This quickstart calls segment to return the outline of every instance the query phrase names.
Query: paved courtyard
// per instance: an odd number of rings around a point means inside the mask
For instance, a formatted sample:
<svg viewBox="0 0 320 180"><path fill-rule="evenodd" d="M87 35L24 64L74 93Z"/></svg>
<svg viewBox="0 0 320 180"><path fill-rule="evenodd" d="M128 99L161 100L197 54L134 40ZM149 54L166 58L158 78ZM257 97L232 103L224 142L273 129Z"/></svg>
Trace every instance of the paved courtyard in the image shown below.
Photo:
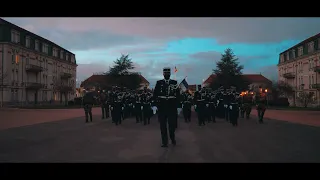
<svg viewBox="0 0 320 180"><path fill-rule="evenodd" d="M95 109L94 123L85 123L80 109L70 110L15 110L0 112L5 119L1 118L0 124L2 128L0 132L0 162L320 162L320 127L290 123L285 121L279 121L268 119L265 124L257 124L254 116L251 120L240 119L238 127L234 127L219 118L217 123L201 127L197 127L195 115L190 124L184 123L181 117L179 121L179 127L176 133L177 146L170 145L169 148L161 148L159 124L155 116L152 120L151 125L145 126L135 123L135 119L126 119L120 127L112 124L110 120L100 120L99 109ZM34 114L38 111L39 115Z"/></svg>

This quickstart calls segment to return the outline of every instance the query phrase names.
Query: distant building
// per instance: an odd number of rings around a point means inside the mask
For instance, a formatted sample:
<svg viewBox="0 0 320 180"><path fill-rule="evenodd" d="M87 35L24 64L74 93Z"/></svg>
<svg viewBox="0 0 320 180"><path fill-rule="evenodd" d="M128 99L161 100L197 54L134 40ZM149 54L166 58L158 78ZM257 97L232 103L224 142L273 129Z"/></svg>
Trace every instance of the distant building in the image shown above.
<svg viewBox="0 0 320 180"><path fill-rule="evenodd" d="M255 89L260 88L258 87L270 89L272 86L272 81L271 81L262 75L260 74L243 74L244 79L245 79L250 82L249 88L251 89ZM209 87L212 82L213 82L216 77L216 75L214 74L212 74L203 82L202 87Z"/></svg>
<svg viewBox="0 0 320 180"><path fill-rule="evenodd" d="M76 81L76 69L77 67L75 54L44 38L0 18L0 99L1 105L9 105L42 103L46 103L54 101L61 102L65 102L73 99L75 95Z"/></svg>
<svg viewBox="0 0 320 180"><path fill-rule="evenodd" d="M289 98L290 105L296 105L301 106L296 97L299 97L300 92L312 93L314 102L311 106L320 106L320 64L319 62L320 58L320 33L299 43L283 52L279 54L278 73L278 80L286 83L293 87L295 97L290 97Z"/></svg>
<svg viewBox="0 0 320 180"><path fill-rule="evenodd" d="M196 92L197 88L197 85L195 84L193 85L189 85L188 87L189 93L190 91L193 95L194 92Z"/></svg>
<svg viewBox="0 0 320 180"><path fill-rule="evenodd" d="M85 80L81 83L80 87L87 89L87 88L92 89L98 88L99 84L103 84L107 85L108 83L108 77L105 75L100 75L94 74ZM139 75L141 82L140 87L137 89L143 89L145 87L149 88L150 83L141 75Z"/></svg>

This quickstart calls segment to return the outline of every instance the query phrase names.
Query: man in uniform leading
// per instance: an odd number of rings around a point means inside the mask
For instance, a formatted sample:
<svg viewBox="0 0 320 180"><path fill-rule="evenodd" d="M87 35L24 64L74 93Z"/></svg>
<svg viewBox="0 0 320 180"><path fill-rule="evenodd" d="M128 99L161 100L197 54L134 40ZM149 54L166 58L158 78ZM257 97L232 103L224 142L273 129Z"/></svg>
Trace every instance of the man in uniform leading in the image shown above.
<svg viewBox="0 0 320 180"><path fill-rule="evenodd" d="M168 147L168 138L167 125L168 123L169 134L171 141L173 145L176 145L175 133L176 125L177 104L180 103L179 96L180 98L180 91L178 87L177 82L176 80L172 80L170 79L171 73L171 69L169 68L163 68L163 73L164 79L162 80L157 81L154 91L154 93L153 97L155 97L157 101L159 116L160 127L162 140L162 146L160 147Z"/></svg>

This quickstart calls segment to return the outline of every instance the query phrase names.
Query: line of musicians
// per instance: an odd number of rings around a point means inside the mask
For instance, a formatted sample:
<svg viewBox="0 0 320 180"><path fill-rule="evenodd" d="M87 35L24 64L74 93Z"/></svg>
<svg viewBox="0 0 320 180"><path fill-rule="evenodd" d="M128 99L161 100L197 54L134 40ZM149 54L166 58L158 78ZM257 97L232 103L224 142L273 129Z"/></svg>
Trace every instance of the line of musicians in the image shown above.
<svg viewBox="0 0 320 180"><path fill-rule="evenodd" d="M154 113L153 112L152 108L154 104L152 97L152 93L147 90L146 88L142 91L137 91L139 92L133 91L121 90L116 87L109 91L108 92L104 91L100 92L99 96L99 100L101 105L102 113L102 119L107 118L111 115L112 121L116 125L121 124L123 120L130 117L135 116L136 120L136 123L142 123L145 125L150 124L150 119Z"/></svg>
<svg viewBox="0 0 320 180"><path fill-rule="evenodd" d="M198 121L198 125L201 126L211 122L216 123L216 117L223 118L234 126L238 125L239 114L241 118L247 117L249 119L253 104L252 97L248 96L242 96L233 89L225 89L222 87L217 90L209 92L205 90L197 91L192 95L187 92L181 93L180 102L180 106L176 108L182 108L182 112L185 122L187 123L191 122L192 105L197 113ZM120 125L124 119L135 116L136 123L141 123L145 125L150 124L150 118L157 112L154 108L156 105L154 101L153 95L149 90L145 89L141 91L133 91L121 90L118 88L114 88L109 92L104 91L100 92L99 97L102 113L102 119L112 117L112 122L116 125ZM257 101L257 107L259 118L259 122L263 124L263 116L266 109L263 101ZM176 122L176 129L178 124ZM177 120L179 111L177 114Z"/></svg>

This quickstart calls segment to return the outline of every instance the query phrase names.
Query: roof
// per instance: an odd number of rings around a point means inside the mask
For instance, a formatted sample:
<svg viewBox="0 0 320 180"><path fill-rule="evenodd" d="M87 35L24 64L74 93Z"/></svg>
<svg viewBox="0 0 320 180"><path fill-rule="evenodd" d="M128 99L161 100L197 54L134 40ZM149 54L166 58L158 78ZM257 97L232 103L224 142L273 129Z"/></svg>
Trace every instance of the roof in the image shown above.
<svg viewBox="0 0 320 180"><path fill-rule="evenodd" d="M195 91L196 91L196 89L197 85L195 83L194 85L190 85L188 86L188 90Z"/></svg>
<svg viewBox="0 0 320 180"><path fill-rule="evenodd" d="M82 87L88 83L106 83L104 82L108 81L108 78L110 78L110 76L102 75L92 75L81 83L80 87ZM149 84L149 82L141 75L139 75L141 80L141 83L145 84Z"/></svg>
<svg viewBox="0 0 320 180"><path fill-rule="evenodd" d="M25 29L14 24L9 22L10 21L3 20L5 19L0 18L0 24L13 26L14 27L20 30L21 30L25 31L34 36L39 37L39 39L42 39L60 48L73 55L75 55L75 54L62 47L51 41L45 38L31 32Z"/></svg>
<svg viewBox="0 0 320 180"><path fill-rule="evenodd" d="M305 44L306 43L315 39L320 38L320 33L319 33L315 35L310 37L295 45L291 47L280 53L281 54L282 54L289 50L300 46Z"/></svg>
<svg viewBox="0 0 320 180"><path fill-rule="evenodd" d="M242 75L242 76L251 83L272 83L272 81L271 81L262 75L260 74L246 74ZM213 81L217 76L218 75L212 74L204 81L204 84L211 84Z"/></svg>

